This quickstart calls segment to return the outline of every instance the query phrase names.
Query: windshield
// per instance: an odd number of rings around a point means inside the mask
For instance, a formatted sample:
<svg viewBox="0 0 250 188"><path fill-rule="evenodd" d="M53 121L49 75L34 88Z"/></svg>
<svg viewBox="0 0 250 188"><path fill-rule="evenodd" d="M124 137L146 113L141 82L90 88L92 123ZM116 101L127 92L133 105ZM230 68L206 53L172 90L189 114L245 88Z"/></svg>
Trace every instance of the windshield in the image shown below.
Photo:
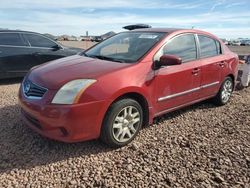
<svg viewBox="0 0 250 188"><path fill-rule="evenodd" d="M125 32L116 35L98 44L92 48L86 51L83 55L90 57L96 58L113 61L120 62L128 63L132 63L137 61L151 49L157 42L161 40L166 33L144 32Z"/></svg>

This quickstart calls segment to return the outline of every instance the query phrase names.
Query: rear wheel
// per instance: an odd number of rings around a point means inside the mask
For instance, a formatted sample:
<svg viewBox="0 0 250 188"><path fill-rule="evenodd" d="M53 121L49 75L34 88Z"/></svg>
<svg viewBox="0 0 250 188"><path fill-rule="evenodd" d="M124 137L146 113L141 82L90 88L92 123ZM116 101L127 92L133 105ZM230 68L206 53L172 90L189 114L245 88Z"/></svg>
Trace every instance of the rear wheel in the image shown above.
<svg viewBox="0 0 250 188"><path fill-rule="evenodd" d="M126 145L132 141L138 133L142 125L143 119L143 112L141 107L139 103L136 101L132 99L123 99L119 101L118 101L111 105L104 119L101 132L101 140L107 144L112 147L120 147Z"/></svg>
<svg viewBox="0 0 250 188"><path fill-rule="evenodd" d="M234 85L233 82L233 81L231 77L226 77L223 83L222 84L220 89L218 93L214 99L214 103L218 105L225 105L229 100L232 94Z"/></svg>

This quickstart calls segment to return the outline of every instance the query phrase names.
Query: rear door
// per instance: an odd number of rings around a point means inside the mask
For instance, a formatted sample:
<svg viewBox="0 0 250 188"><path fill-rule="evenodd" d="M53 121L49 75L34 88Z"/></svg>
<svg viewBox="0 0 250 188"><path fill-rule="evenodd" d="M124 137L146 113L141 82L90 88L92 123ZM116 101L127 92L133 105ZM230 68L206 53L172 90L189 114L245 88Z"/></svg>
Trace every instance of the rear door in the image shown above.
<svg viewBox="0 0 250 188"><path fill-rule="evenodd" d="M197 59L197 53L198 55L196 40L194 34L183 34L173 38L164 46L162 50L155 55L155 60L159 60L160 56L164 54L168 54L175 55L182 58L183 63L180 65L169 66L161 68L155 72L156 76L155 77L156 87L155 89L157 105L157 113L160 114L196 100L199 98L199 90L201 82L201 65Z"/></svg>
<svg viewBox="0 0 250 188"><path fill-rule="evenodd" d="M23 39L20 33L16 32L1 32L0 35L0 68L2 72L2 74L9 75L24 75L29 69L33 64L35 60L31 54L29 52L29 46L27 42Z"/></svg>
<svg viewBox="0 0 250 188"><path fill-rule="evenodd" d="M23 35L26 38L30 45L32 49L33 53L32 52L33 56L34 56L39 59L41 65L42 62L43 63L53 60L61 58L66 56L66 55L62 47L55 42L53 40L38 34L28 33Z"/></svg>
<svg viewBox="0 0 250 188"><path fill-rule="evenodd" d="M218 91L219 90L222 79L222 73L225 66L226 57L222 54L220 43L216 40L208 36L202 35L198 35L199 44L200 50L200 58L202 65L201 89L200 96L202 98L211 96L215 95Z"/></svg>

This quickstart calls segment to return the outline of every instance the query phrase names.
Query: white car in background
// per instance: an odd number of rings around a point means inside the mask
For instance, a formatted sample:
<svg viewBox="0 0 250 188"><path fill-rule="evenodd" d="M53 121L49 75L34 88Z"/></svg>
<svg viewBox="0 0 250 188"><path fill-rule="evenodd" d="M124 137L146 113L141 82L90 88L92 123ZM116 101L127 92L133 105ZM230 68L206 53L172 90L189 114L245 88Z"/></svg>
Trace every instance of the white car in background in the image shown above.
<svg viewBox="0 0 250 188"><path fill-rule="evenodd" d="M241 46L241 41L237 40L231 40L230 42L229 40L229 45L236 46Z"/></svg>

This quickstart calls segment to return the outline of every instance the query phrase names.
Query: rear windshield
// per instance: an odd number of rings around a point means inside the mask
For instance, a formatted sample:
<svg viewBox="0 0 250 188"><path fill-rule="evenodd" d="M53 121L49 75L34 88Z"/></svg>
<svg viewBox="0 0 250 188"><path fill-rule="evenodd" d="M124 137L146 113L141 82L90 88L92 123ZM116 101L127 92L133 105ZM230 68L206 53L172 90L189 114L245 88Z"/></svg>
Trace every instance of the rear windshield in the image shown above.
<svg viewBox="0 0 250 188"><path fill-rule="evenodd" d="M89 56L90 57L111 60L121 62L130 63L138 61L141 57L145 55L148 51L166 35L166 33L148 32L125 32L116 35L98 44L84 53L85 56Z"/></svg>

